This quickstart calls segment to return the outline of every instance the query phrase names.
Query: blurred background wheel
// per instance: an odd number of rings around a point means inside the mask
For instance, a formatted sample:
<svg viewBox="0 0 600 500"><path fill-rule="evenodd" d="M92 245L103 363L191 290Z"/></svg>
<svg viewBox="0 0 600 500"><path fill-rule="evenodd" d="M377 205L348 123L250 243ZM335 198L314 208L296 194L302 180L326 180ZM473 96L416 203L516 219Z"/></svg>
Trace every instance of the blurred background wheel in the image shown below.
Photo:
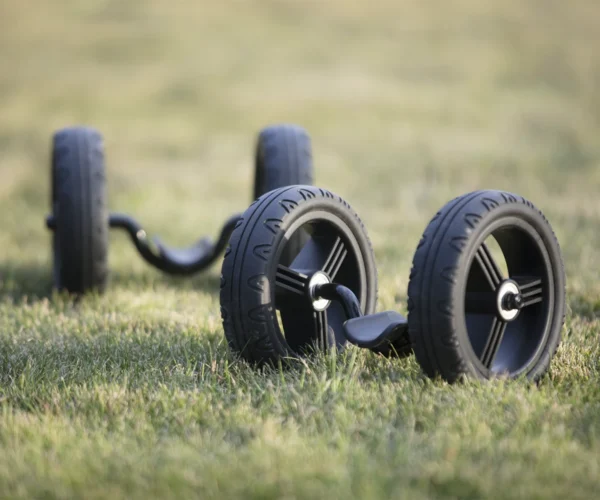
<svg viewBox="0 0 600 500"><path fill-rule="evenodd" d="M52 145L52 163L51 170L53 229L53 283L55 288L78 294L94 290L102 292L105 288L108 276L108 215L106 199L106 183L103 144L101 134L90 128L80 127L64 128L54 134Z"/></svg>

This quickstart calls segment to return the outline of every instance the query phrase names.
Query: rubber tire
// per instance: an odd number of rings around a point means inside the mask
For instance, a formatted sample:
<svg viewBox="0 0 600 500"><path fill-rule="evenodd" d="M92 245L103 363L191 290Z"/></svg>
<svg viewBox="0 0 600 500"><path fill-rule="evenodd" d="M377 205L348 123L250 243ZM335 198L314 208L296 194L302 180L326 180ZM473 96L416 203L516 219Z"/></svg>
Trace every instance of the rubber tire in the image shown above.
<svg viewBox="0 0 600 500"><path fill-rule="evenodd" d="M465 344L468 340L464 318L453 306L463 292L467 275L467 263L476 243L492 222L507 216L515 216L529 223L539 235L549 255L553 277L555 296L549 331L546 342L524 374L528 379L537 380L546 372L560 342L561 332L565 314L565 280L564 267L558 242L547 219L531 202L517 195L505 192L488 190L468 193L449 202L436 214L427 227L419 243L413 260L408 289L408 316L409 334L417 360L429 378L439 376L451 383L467 375L481 379L489 378L490 374L482 371L472 360Z"/></svg>
<svg viewBox="0 0 600 500"><path fill-rule="evenodd" d="M300 126L283 124L270 126L263 129L259 134L256 147L255 166L254 200L273 189L294 185L314 185L311 141L307 132Z"/></svg>
<svg viewBox="0 0 600 500"><path fill-rule="evenodd" d="M358 216L342 198L325 190L308 186L293 186L268 192L257 200L246 210L231 237L222 266L220 300L224 332L231 350L238 353L247 361L260 364L268 363L275 364L287 358L301 357L289 347L279 330L276 311L272 305L270 276L274 275L276 255L287 229L304 214L316 210L323 210L337 216L352 233L360 250L365 269L366 291L362 306L365 314L374 313L377 299L377 274L373 250L365 228Z"/></svg>
<svg viewBox="0 0 600 500"><path fill-rule="evenodd" d="M256 147L255 166L254 199L255 199L272 190L293 185L314 185L314 180L311 141L309 135L303 128L296 125L280 124L264 128L259 134ZM296 235L287 246L283 261L289 261L289 255L295 255L307 239L301 235Z"/></svg>
<svg viewBox="0 0 600 500"><path fill-rule="evenodd" d="M100 292L104 291L108 280L108 243L109 223L108 218L104 153L102 137L96 130L84 127L64 128L54 134L52 146L52 208L55 224L53 235L54 270L53 275L54 287L75 294L81 294L93 290Z"/></svg>

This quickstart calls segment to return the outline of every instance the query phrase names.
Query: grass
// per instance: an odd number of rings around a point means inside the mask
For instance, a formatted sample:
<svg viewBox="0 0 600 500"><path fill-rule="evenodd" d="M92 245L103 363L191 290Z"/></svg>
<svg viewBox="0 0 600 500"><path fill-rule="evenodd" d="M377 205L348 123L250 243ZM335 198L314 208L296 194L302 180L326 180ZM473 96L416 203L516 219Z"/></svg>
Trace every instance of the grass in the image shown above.
<svg viewBox="0 0 600 500"><path fill-rule="evenodd" d="M600 7L595 0L460 1L296 2L202 2L30 0L0 2L0 450L0 496L15 498L226 498L594 498L600 486L600 99ZM545 212L561 240L568 276L568 314L562 343L547 377L536 387L521 381L468 382L452 386L425 378L414 360L384 360L359 350L312 358L292 370L258 372L228 354L218 314L218 266L192 279L168 279L138 260L125 235L111 234L112 282L106 294L75 301L50 291L50 239L42 224L49 205L49 137L55 128L80 123L97 126L106 138L111 208L133 213L169 243L186 245L202 234L215 234L224 218L249 204L255 134L263 125L284 121L302 124L312 134L318 184L345 197L363 218L374 244L380 275L379 309L404 310L409 268L415 246L429 218L447 200L466 191L486 187L510 190L526 196Z"/></svg>

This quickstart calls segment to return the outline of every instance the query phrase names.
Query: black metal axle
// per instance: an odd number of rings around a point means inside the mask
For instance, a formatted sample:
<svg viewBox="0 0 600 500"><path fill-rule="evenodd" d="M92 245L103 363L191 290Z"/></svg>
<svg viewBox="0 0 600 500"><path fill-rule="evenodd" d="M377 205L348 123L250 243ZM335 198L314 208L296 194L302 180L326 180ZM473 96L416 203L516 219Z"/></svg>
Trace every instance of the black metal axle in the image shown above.
<svg viewBox="0 0 600 500"><path fill-rule="evenodd" d="M151 265L166 273L174 275L189 275L201 271L213 263L225 249L231 235L242 214L237 214L229 218L224 224L215 243L209 237L203 237L190 247L181 249L168 248L157 237L150 241L146 232L134 218L125 214L111 213L108 222L110 227L123 229L128 233L139 254ZM57 226L56 218L51 215L46 218L46 226L51 230L55 230Z"/></svg>
<svg viewBox="0 0 600 500"><path fill-rule="evenodd" d="M521 293L514 294L509 292L503 299L503 305L506 309L511 310L517 309L519 310L523 308L524 302L523 297Z"/></svg>

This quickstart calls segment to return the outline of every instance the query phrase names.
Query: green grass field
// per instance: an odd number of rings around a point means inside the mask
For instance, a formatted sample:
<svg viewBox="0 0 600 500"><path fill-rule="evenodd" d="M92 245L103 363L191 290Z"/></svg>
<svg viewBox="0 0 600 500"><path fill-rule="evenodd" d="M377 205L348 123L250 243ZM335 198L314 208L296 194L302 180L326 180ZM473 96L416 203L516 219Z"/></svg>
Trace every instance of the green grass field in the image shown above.
<svg viewBox="0 0 600 500"><path fill-rule="evenodd" d="M286 0L216 2L117 0L3 0L0 4L0 460L0 497L5 498L407 498L594 498L600 489L600 346L600 4L595 0L509 0L502 2L411 0L297 2ZM415 360L385 360L360 350L311 359L297 369L259 373L227 353L218 310L219 265L191 279L171 280L143 264L123 234L111 234L112 281L106 295L75 301L51 292L50 237L42 222L49 208L49 143L53 130L70 124L90 124L103 131L106 141L111 209L136 214L149 230L175 245L189 244L202 234L215 235L224 219L250 204L255 134L263 125L289 121L306 127L313 139L317 184L345 197L362 216L374 245L380 274L379 309L405 310L407 281L413 252L429 218L448 200L472 189L495 188L516 192L532 200L549 218L561 243L567 269L568 310L563 343L540 386L519 382L462 383L452 386L425 378Z"/></svg>

